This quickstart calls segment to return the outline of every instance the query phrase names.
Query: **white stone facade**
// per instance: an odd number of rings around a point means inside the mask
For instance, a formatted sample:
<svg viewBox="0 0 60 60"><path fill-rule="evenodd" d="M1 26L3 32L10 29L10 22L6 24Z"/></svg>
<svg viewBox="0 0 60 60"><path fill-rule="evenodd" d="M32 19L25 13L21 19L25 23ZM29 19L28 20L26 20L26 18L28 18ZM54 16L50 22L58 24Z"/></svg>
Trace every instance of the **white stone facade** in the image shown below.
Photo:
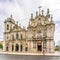
<svg viewBox="0 0 60 60"><path fill-rule="evenodd" d="M5 20L4 25L5 29L4 27L4 46L3 51L16 52L44 52L42 51L47 52L54 52L54 35L55 27L54 20L53 22L51 15L50 17L49 9L47 9L47 14L45 15L44 16L43 11L42 9L42 14L39 13L39 15L37 11L36 14L35 18L33 18L33 14L31 14L31 16L28 27L26 28L28 29L22 28L22 27L17 24L19 23L15 23L14 19L13 19L12 15L8 18Z"/></svg>

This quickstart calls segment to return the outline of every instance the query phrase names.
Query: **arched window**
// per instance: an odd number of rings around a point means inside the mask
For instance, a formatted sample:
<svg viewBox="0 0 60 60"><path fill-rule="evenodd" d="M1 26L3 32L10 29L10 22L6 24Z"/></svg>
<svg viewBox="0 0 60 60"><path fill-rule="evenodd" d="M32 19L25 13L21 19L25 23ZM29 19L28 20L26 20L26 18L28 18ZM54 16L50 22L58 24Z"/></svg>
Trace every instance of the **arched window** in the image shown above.
<svg viewBox="0 0 60 60"><path fill-rule="evenodd" d="M8 51L8 45L6 48L6 51Z"/></svg>
<svg viewBox="0 0 60 60"><path fill-rule="evenodd" d="M18 39L18 32L16 35L16 39Z"/></svg>
<svg viewBox="0 0 60 60"><path fill-rule="evenodd" d="M27 48L26 46L25 51L28 51L28 47Z"/></svg>
<svg viewBox="0 0 60 60"><path fill-rule="evenodd" d="M7 23L7 30L9 30L9 25Z"/></svg>

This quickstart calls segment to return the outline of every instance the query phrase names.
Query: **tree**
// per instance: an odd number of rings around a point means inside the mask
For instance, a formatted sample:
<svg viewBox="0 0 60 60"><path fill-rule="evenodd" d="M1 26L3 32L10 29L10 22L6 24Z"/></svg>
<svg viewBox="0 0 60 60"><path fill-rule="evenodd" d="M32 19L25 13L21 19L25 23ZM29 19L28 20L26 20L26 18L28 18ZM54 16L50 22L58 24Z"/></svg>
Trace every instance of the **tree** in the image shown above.
<svg viewBox="0 0 60 60"><path fill-rule="evenodd" d="M55 46L55 51L59 51L59 46Z"/></svg>

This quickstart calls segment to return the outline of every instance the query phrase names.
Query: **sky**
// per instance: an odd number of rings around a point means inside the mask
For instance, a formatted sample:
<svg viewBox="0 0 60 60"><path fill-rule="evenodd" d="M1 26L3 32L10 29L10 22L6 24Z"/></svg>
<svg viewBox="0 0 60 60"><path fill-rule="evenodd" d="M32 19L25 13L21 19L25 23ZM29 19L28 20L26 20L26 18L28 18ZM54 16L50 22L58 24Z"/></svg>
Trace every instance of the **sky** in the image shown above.
<svg viewBox="0 0 60 60"><path fill-rule="evenodd" d="M38 7L41 6L43 7L40 9L43 9L45 14L46 14L46 11L48 7L50 10L50 14L54 15L53 16L53 19L55 23L55 31L54 35L55 33L54 38L56 44L60 44L60 43L58 43L60 40L60 0L0 0L0 40L4 40L4 33L3 35L4 29L4 23L5 19L6 19L12 14L15 21L18 21L21 25L22 26L27 26L30 18L31 13L33 13L35 17L36 10L37 12L39 10Z"/></svg>

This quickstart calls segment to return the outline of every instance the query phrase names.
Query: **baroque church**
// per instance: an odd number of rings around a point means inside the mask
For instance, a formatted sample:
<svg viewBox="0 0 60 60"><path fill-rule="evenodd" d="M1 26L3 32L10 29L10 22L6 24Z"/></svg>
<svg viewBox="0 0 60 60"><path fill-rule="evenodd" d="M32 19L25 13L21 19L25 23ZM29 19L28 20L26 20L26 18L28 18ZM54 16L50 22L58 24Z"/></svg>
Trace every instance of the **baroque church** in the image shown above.
<svg viewBox="0 0 60 60"><path fill-rule="evenodd" d="M36 11L36 14L34 18L32 12L31 15L27 29L23 28L25 27L22 28L20 24L19 26L17 22L16 24L15 21L12 16L11 14L10 17L7 18L4 22L4 42L3 51L14 52L41 52L42 54L43 50L45 52L54 52L54 45L55 47L54 38L55 24L54 22L51 15L50 16L50 12L48 8L47 11L46 15L44 14L44 10L41 10L41 12Z"/></svg>

